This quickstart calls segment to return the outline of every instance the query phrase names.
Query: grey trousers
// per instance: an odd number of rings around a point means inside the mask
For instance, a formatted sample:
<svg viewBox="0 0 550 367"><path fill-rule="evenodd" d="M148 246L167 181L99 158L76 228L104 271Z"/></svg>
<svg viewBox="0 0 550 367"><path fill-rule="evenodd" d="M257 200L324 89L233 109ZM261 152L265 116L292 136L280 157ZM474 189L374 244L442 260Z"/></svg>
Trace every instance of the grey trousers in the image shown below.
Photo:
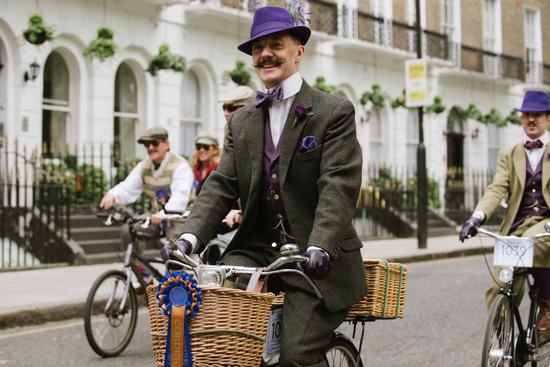
<svg viewBox="0 0 550 367"><path fill-rule="evenodd" d="M333 332L345 319L347 315L347 310L332 313L327 310L322 300L318 299L312 292L306 290L309 286L303 280L301 285L299 279L293 279L289 282L288 276L283 277L272 277L268 282L268 291L275 291L282 290L286 293L282 311L281 350L279 362L281 367L300 367L304 366L319 367L329 367L323 356L323 349L330 343ZM260 267L269 264L278 256L278 252L268 248L257 247L245 250L235 250L225 254L220 262L225 264ZM239 282L238 287L246 286L246 282Z"/></svg>

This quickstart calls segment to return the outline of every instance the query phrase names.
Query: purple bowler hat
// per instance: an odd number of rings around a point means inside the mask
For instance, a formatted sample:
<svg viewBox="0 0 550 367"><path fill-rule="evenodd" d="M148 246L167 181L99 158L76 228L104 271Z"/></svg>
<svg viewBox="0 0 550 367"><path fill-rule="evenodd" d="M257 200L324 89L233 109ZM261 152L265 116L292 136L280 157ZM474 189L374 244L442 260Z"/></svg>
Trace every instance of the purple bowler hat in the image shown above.
<svg viewBox="0 0 550 367"><path fill-rule="evenodd" d="M527 90L524 96L521 108L514 109L519 112L543 112L550 111L549 97L547 93L543 91L537 90Z"/></svg>
<svg viewBox="0 0 550 367"><path fill-rule="evenodd" d="M266 6L257 9L254 14L252 25L250 31L250 39L237 47L241 51L250 55L252 54L252 43L260 38L279 32L288 31L300 40L303 46L306 44L311 34L310 28L304 25L297 23L287 9L279 7Z"/></svg>

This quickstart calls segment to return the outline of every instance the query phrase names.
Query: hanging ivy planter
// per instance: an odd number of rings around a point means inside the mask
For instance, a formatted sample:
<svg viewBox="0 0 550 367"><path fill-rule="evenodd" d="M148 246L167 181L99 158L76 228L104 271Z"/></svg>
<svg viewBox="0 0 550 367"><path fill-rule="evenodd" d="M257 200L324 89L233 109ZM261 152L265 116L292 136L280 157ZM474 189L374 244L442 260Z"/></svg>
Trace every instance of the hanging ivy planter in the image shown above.
<svg viewBox="0 0 550 367"><path fill-rule="evenodd" d="M185 60L182 55L174 54L172 53L168 44L164 43L159 47L159 53L155 56L153 58L148 66L147 70L151 75L156 76L159 70L172 70L178 72L184 72L186 67Z"/></svg>
<svg viewBox="0 0 550 367"><path fill-rule="evenodd" d="M92 41L89 46L84 52L85 56L92 58L96 58L103 62L105 60L114 56L118 48L117 44L113 40L114 33L110 28L106 27L100 27L97 32L97 38Z"/></svg>
<svg viewBox="0 0 550 367"><path fill-rule="evenodd" d="M234 69L230 71L226 71L225 74L230 77L233 82L240 86L245 86L249 85L251 78L251 74L244 61L240 60L237 60Z"/></svg>
<svg viewBox="0 0 550 367"><path fill-rule="evenodd" d="M438 114L443 113L446 107L442 102L442 98L439 96L435 96L432 104L426 107L426 113L429 114Z"/></svg>
<svg viewBox="0 0 550 367"><path fill-rule="evenodd" d="M498 127L505 127L507 123L506 119L502 116L500 112L495 108L491 108L490 112L485 115L484 118L485 123L490 123L494 124Z"/></svg>
<svg viewBox="0 0 550 367"><path fill-rule="evenodd" d="M322 76L318 76L316 79L314 87L319 90L327 93L332 94L336 93L337 88L333 85L326 83L325 78Z"/></svg>
<svg viewBox="0 0 550 367"><path fill-rule="evenodd" d="M405 89L402 89L402 94L398 97L394 99L391 103L391 107L394 109L396 109L400 107L405 107L405 93L406 93Z"/></svg>
<svg viewBox="0 0 550 367"><path fill-rule="evenodd" d="M54 37L54 27L44 23L42 15L37 13L30 16L29 19L29 27L24 31L23 35L26 41L32 44L37 45L41 45L47 41L51 41Z"/></svg>
<svg viewBox="0 0 550 367"><path fill-rule="evenodd" d="M521 125L521 120L520 115L514 108L510 113L505 119L505 121L514 125Z"/></svg>
<svg viewBox="0 0 550 367"><path fill-rule="evenodd" d="M483 123L484 121L483 116L481 112L474 103L470 103L468 106L467 110L462 110L462 117L464 120L468 119L472 119Z"/></svg>
<svg viewBox="0 0 550 367"><path fill-rule="evenodd" d="M374 84L372 85L372 89L371 91L367 91L363 93L360 99L360 103L363 105L366 105L368 101L372 101L373 106L380 108L384 107L385 97L386 99L385 95L381 90L381 88L379 84Z"/></svg>

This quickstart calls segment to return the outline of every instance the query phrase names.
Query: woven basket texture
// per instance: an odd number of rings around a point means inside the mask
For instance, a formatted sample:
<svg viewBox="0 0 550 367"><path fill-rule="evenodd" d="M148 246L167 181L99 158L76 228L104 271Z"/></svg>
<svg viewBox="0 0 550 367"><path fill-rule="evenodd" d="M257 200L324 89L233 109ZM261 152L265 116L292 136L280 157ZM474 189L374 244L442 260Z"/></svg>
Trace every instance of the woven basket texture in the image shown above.
<svg viewBox="0 0 550 367"><path fill-rule="evenodd" d="M388 319L403 318L405 309L405 301L408 267L398 263L389 263L384 260L374 259L370 259L363 262L368 289L365 297L351 307L348 315L352 317L358 316L375 318L380 319Z"/></svg>
<svg viewBox="0 0 550 367"><path fill-rule="evenodd" d="M199 312L191 320L189 325L193 363L194 367L226 367L230 366L249 367L260 367L271 305L275 297L272 293L251 293L236 289L220 288L204 288L202 290L202 302ZM147 289L147 297L152 338L152 347L157 367L162 367L164 363L168 318L162 314L161 310L158 306L155 294L157 288L150 285ZM216 331L208 334L196 335L201 331ZM238 332L251 334L259 338L242 335ZM230 332L226 330L236 330L238 333Z"/></svg>

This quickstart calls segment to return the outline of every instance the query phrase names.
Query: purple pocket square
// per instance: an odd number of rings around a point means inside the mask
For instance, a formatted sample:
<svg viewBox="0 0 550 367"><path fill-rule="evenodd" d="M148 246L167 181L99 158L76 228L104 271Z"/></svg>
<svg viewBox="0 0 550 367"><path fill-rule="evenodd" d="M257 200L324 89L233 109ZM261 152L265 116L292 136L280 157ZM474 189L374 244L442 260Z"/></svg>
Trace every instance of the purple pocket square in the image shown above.
<svg viewBox="0 0 550 367"><path fill-rule="evenodd" d="M310 135L305 137L304 137L299 147L299 151L303 153L303 152L307 152L312 150L316 148L317 146L317 142L315 137Z"/></svg>

